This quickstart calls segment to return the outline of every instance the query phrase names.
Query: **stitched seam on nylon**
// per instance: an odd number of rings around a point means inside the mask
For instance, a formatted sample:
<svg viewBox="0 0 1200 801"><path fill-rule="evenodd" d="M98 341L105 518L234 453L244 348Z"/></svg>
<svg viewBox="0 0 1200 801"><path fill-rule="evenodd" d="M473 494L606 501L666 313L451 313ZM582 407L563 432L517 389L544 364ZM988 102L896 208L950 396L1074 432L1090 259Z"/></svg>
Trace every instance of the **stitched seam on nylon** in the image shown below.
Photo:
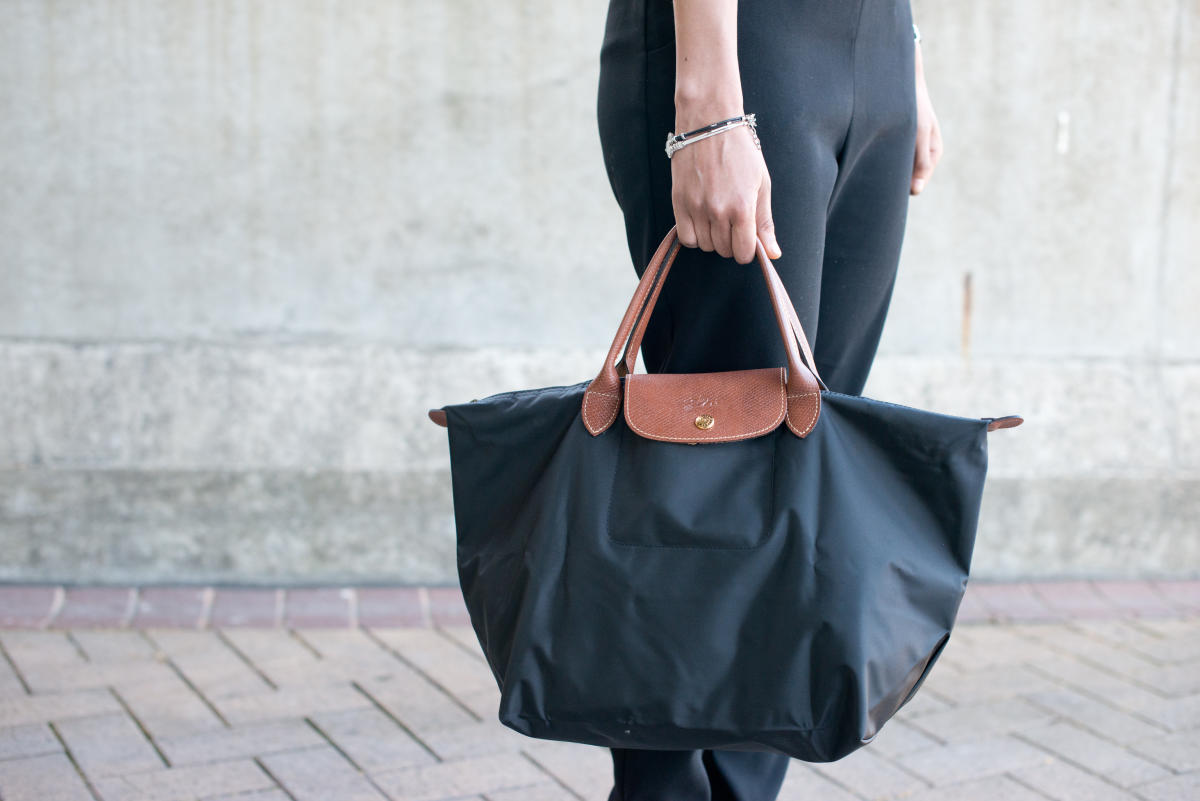
<svg viewBox="0 0 1200 801"><path fill-rule="evenodd" d="M653 434L640 428L630 419L629 412L630 407L629 394L629 380L625 384L625 395L624 404L626 411L626 421L633 430L648 438L665 441L709 442L734 440L750 438L775 428L784 418L787 412L786 391L784 380L784 368L780 367L780 389L785 390L781 400L781 409L771 424L754 432L742 433L719 437L708 437L697 439L690 437L675 437Z"/></svg>

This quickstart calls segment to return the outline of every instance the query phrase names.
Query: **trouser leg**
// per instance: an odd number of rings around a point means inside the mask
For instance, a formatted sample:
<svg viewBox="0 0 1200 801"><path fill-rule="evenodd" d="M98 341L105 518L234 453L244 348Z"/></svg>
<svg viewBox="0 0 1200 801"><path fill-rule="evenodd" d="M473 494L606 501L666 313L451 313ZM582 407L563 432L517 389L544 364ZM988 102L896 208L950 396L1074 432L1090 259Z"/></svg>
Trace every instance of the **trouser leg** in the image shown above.
<svg viewBox="0 0 1200 801"><path fill-rule="evenodd" d="M915 79L909 3L892 0L868 0L857 36L855 110L842 152L827 219L819 305L819 329L812 344L819 371L831 390L860 395L873 362L891 300L907 217L916 133Z"/></svg>
<svg viewBox="0 0 1200 801"><path fill-rule="evenodd" d="M719 750L685 750L671 751L628 749L610 749L614 766L614 784L607 801L769 801L777 796L790 761L786 756L772 753Z"/></svg>
<svg viewBox="0 0 1200 801"><path fill-rule="evenodd" d="M791 760L786 755L764 752L749 752L714 749L702 751L702 761L706 768L714 801L753 801L759 799L770 801L776 798L782 785Z"/></svg>
<svg viewBox="0 0 1200 801"><path fill-rule="evenodd" d="M613 762L614 784L607 801L713 801L707 772L701 758L703 752L696 750L683 750L673 751L612 748L610 752Z"/></svg>

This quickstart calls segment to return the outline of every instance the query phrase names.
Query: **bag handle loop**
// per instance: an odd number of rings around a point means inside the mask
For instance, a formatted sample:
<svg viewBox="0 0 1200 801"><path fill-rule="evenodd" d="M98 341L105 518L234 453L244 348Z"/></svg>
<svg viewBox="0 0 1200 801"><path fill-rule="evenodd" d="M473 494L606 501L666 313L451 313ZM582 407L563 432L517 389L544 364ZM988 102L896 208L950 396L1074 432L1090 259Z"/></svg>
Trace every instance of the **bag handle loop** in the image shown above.
<svg viewBox="0 0 1200 801"><path fill-rule="evenodd" d="M792 332L801 350L805 365L814 374L821 389L828 389L820 375L806 335L788 294L768 257L769 270L768 287L776 286L781 294ZM637 319L634 330L626 344L622 360L615 366L619 377L634 372L640 348L650 315L644 309ZM652 309L656 303L658 294L663 284L663 278L654 281L654 288L647 304ZM665 261L665 265L659 268L660 273L665 273L674 258L673 252ZM772 301L776 300L772 292Z"/></svg>
<svg viewBox="0 0 1200 801"><path fill-rule="evenodd" d="M584 394L582 414L585 425L592 435L599 435L613 423L620 408L620 378L633 371L647 323L672 265L682 246L674 224L657 248L632 297L599 374L590 382ZM817 372L811 349L786 290L766 252L761 238L756 237L756 252L787 354L788 374L786 385L788 411L786 420L790 429L799 436L806 436L815 425L819 412L820 391L827 388ZM625 353L617 360L623 345Z"/></svg>

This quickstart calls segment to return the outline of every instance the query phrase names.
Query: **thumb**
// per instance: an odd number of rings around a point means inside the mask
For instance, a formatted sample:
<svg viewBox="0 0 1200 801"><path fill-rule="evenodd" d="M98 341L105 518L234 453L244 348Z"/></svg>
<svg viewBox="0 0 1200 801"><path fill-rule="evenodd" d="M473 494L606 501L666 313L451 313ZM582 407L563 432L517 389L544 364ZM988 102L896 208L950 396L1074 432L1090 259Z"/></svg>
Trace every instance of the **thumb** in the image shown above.
<svg viewBox="0 0 1200 801"><path fill-rule="evenodd" d="M781 258L782 252L776 239L775 228L771 208L769 180L764 180L760 185L757 203L757 232L763 243L768 256L773 259Z"/></svg>

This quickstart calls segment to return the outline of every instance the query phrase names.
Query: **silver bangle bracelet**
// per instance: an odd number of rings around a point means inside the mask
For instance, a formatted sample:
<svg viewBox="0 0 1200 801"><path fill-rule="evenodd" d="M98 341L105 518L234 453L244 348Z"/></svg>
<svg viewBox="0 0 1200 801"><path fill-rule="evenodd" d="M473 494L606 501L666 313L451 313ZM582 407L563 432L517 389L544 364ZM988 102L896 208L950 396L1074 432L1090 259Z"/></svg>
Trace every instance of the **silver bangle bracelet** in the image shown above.
<svg viewBox="0 0 1200 801"><path fill-rule="evenodd" d="M720 121L689 132L677 134L668 132L665 149L668 158L672 157L675 151L689 144L744 125L749 128L756 147L761 151L761 144L756 132L756 125L755 114L750 113Z"/></svg>

